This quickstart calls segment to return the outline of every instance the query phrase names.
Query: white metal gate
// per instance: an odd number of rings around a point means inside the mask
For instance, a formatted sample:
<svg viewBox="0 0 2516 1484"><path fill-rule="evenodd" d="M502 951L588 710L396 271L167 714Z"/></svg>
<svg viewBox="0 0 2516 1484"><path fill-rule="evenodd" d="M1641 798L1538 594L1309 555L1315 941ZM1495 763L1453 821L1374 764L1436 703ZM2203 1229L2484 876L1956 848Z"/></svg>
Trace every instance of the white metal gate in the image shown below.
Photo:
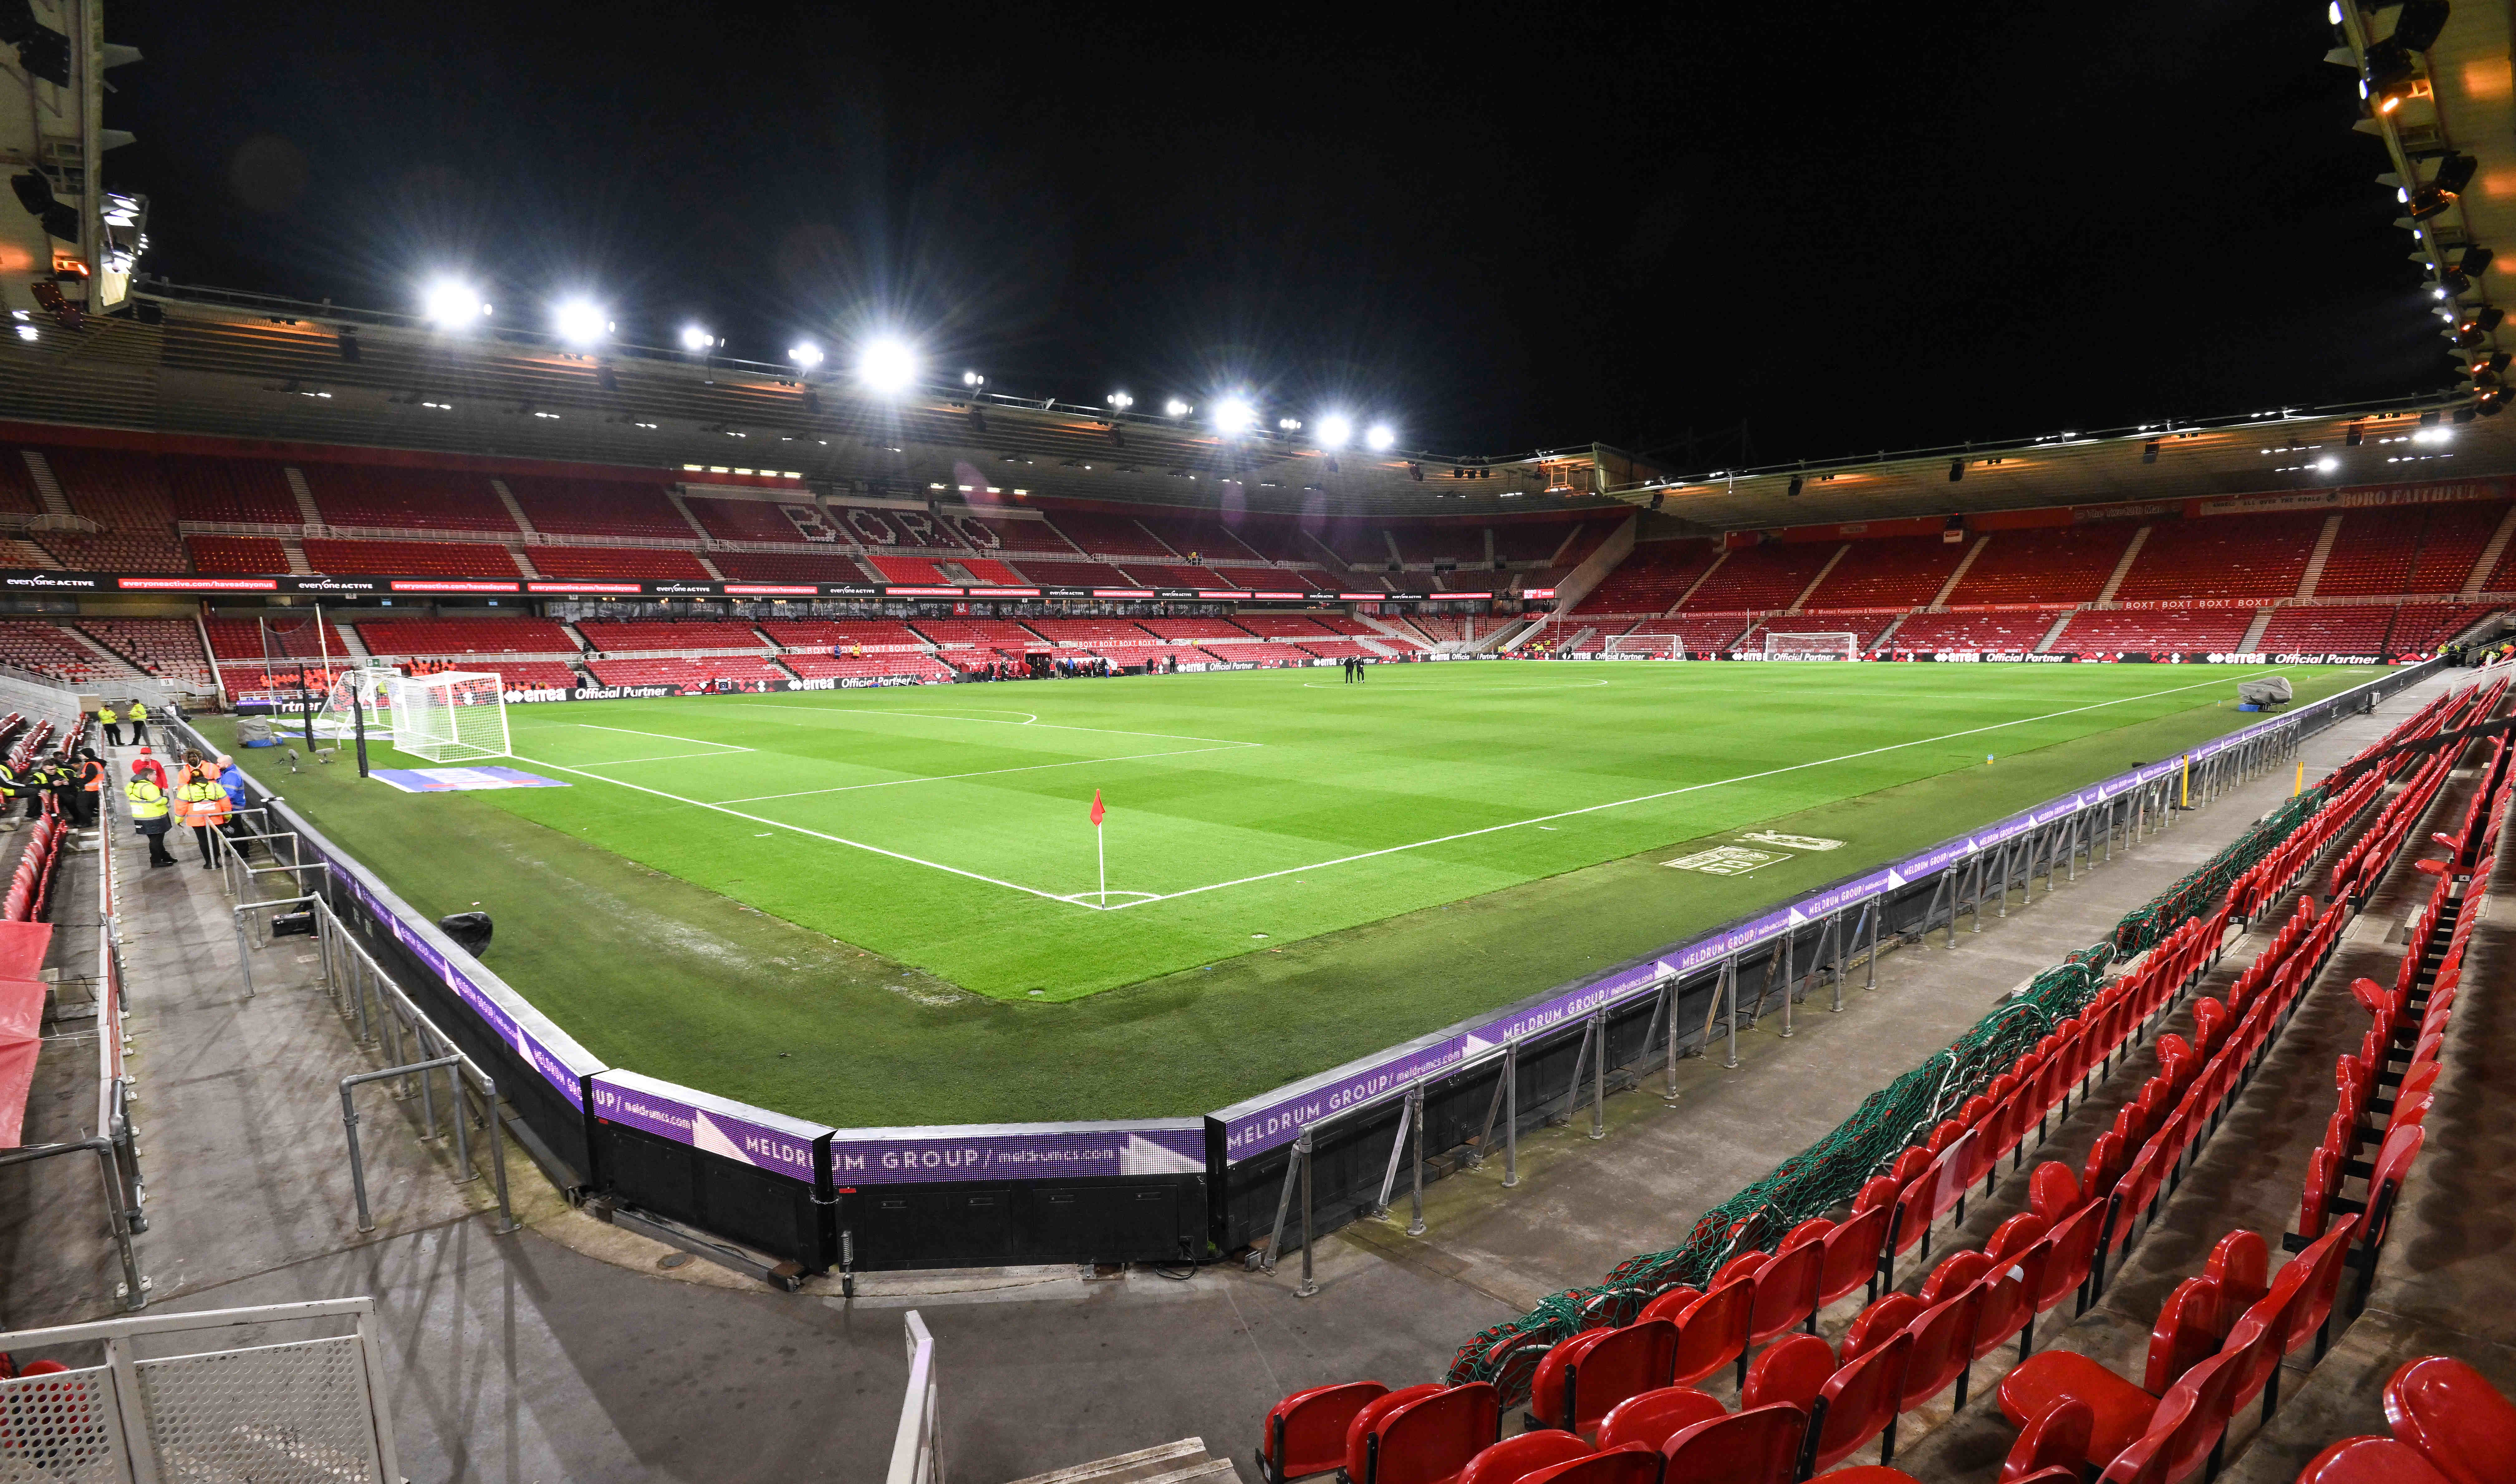
<svg viewBox="0 0 2516 1484"><path fill-rule="evenodd" d="M0 1381L0 1484L196 1484L250 1479L259 1484L399 1484L371 1298L356 1298L127 1319L0 1335L0 1347L26 1361L34 1351L103 1343L103 1363ZM354 1320L352 1333L144 1359L137 1341L148 1337L327 1320Z"/></svg>

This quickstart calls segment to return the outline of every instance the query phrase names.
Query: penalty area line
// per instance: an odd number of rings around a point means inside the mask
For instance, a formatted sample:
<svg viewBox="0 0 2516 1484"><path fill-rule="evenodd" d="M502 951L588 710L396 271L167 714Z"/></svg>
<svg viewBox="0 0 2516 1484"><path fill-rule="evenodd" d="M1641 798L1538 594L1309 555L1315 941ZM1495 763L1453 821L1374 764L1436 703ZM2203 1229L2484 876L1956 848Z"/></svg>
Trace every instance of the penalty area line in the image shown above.
<svg viewBox="0 0 2516 1484"><path fill-rule="evenodd" d="M1978 734L2222 683L2223 678L2208 681L2095 703L2030 718L2021 718L1932 737L1914 739L1841 755L1505 823L1186 889L1148 899L1162 901L1315 871L1504 831L1678 796ZM1133 901L1107 908L1114 912L1149 904L1145 901ZM2291 667L2275 667L2262 673L2271 674Z"/></svg>
<svg viewBox="0 0 2516 1484"><path fill-rule="evenodd" d="M1265 746L1257 743L1236 743L1219 746L1105 758L1089 758L1057 763L1017 766L945 775L928 775L762 796L751 796L721 801L728 804L768 801L898 786L958 780L1022 772L1241 750Z"/></svg>
<svg viewBox="0 0 2516 1484"><path fill-rule="evenodd" d="M790 718L838 714L885 717L890 716L914 717L959 722L1077 731L1109 735L1138 736L1168 740L1184 740L1235 746L1259 746L1263 744L1236 740L1039 722L1035 721L1017 722L982 717L890 709L783 706L761 703L732 702L728 704L755 709L777 710ZM1010 715L1031 715L1013 711Z"/></svg>
<svg viewBox="0 0 2516 1484"><path fill-rule="evenodd" d="M554 768L678 803L798 834L1028 894L1050 901L1065 902L1098 911L1115 909L984 875L778 820L675 795L660 790L517 754L519 760L538 766Z"/></svg>

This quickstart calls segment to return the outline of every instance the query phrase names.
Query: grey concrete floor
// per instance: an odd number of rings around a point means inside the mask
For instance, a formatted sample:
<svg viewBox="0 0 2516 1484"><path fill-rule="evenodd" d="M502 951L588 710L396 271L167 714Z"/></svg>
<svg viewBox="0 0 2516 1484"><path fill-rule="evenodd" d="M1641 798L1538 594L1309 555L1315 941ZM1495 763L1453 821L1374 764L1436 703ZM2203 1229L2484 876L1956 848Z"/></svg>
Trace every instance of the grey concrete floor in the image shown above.
<svg viewBox="0 0 2516 1484"><path fill-rule="evenodd" d="M1459 1341L1551 1291L1595 1280L1628 1254L1673 1245L1701 1211L1828 1130L1867 1092L1946 1043L2026 976L2103 934L2118 916L2202 860L2288 791L2277 776L2237 791L2102 868L1943 946L1889 954L1874 992L1850 986L1841 1015L1811 1000L1786 1042L1775 1021L1741 1041L1741 1067L1685 1062L1676 1102L1663 1103L1656 1079L1609 1100L1610 1136L1589 1141L1586 1121L1526 1140L1520 1188L1501 1192L1498 1164L1432 1185L1427 1235L1409 1240L1399 1223L1362 1222L1319 1245L1317 1298L1294 1298L1295 1263L1272 1276L1213 1265L1179 1283L1141 1269L1105 1283L1069 1269L869 1278L855 1300L773 1292L700 1263L659 1271L664 1249L563 1209L519 1157L511 1163L528 1229L501 1236L442 1157L369 1109L378 1231L354 1231L335 1082L369 1063L290 944L258 956L259 996L243 998L228 906L209 877L186 868L148 874L126 835L135 1040L152 1230L141 1240L157 1306L194 1308L371 1293L383 1317L404 1471L416 1480L870 1479L881 1474L905 1375L902 1315L915 1306L938 1337L948 1471L963 1484L1006 1480L1190 1434L1245 1461L1265 1407L1300 1385L1368 1376L1399 1384L1437 1377ZM68 1178L38 1187L0 1171L0 1256L13 1257L5 1312L13 1326L101 1317L111 1303L96 1192ZM2343 759L2426 698L2430 685L2309 743L2309 770ZM2056 1136L2056 1156L2073 1158L2139 1079L2135 1065ZM11 1208L38 1213L44 1240L11 1242Z"/></svg>

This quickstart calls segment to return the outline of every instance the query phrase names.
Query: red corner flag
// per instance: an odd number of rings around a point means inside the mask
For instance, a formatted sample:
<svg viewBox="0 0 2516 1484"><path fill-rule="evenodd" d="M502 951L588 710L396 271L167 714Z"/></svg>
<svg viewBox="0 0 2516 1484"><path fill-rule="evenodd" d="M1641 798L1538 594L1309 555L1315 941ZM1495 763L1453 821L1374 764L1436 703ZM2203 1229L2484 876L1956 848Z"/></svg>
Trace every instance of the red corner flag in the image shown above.
<svg viewBox="0 0 2516 1484"><path fill-rule="evenodd" d="M1096 828L1103 824L1106 812L1100 791L1096 789L1095 797L1090 811L1090 821Z"/></svg>

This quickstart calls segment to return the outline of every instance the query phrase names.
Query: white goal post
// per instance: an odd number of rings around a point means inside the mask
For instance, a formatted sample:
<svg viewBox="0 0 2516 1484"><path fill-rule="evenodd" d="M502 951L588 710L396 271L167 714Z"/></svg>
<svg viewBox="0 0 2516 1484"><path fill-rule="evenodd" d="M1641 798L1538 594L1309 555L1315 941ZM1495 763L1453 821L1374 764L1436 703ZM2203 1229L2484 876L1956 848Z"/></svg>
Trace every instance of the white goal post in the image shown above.
<svg viewBox="0 0 2516 1484"><path fill-rule="evenodd" d="M415 677L395 676L390 685L390 705L394 725L395 749L439 763L459 763L511 756L501 676L491 673L448 672Z"/></svg>
<svg viewBox="0 0 2516 1484"><path fill-rule="evenodd" d="M1609 655L1625 655L1675 660L1686 658L1687 652L1683 636L1672 633L1645 633L1637 632L1607 638L1602 652Z"/></svg>
<svg viewBox="0 0 2516 1484"><path fill-rule="evenodd" d="M391 683L401 678L398 671L388 665L370 665L341 670L336 676L314 724L316 736L334 740L354 737L362 721L364 734L372 740L390 740L392 732ZM354 713L352 701L355 695L357 710Z"/></svg>
<svg viewBox="0 0 2516 1484"><path fill-rule="evenodd" d="M1858 660L1862 649L1860 635L1848 632L1781 633L1769 630L1763 634L1763 651L1765 659L1819 660Z"/></svg>

